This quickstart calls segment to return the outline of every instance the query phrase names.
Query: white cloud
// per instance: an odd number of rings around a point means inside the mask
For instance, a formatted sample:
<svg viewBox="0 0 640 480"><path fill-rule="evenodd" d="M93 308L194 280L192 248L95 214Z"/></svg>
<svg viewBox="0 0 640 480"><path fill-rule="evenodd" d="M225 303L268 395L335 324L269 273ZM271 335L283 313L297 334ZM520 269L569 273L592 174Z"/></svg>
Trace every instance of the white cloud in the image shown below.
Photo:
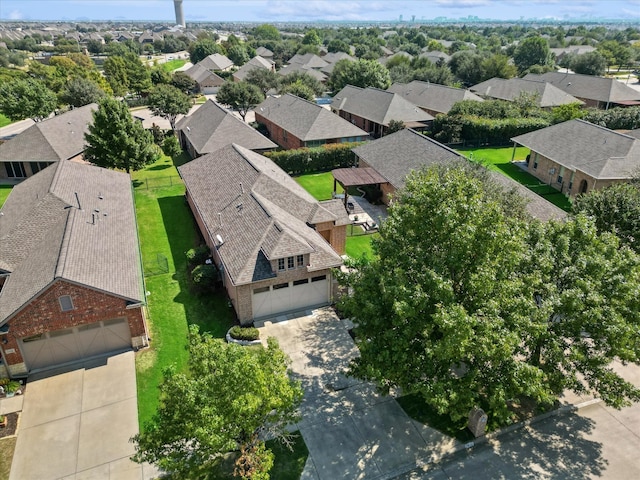
<svg viewBox="0 0 640 480"><path fill-rule="evenodd" d="M297 1L285 0L270 0L263 7L262 15L271 18L314 19L335 20L364 20L370 17L371 13L395 12L402 7L401 2L385 2L377 1L373 2L363 1L350 1L320 0Z"/></svg>
<svg viewBox="0 0 640 480"><path fill-rule="evenodd" d="M435 3L439 6L453 8L464 8L484 6L488 6L491 2L488 0L436 0Z"/></svg>
<svg viewBox="0 0 640 480"><path fill-rule="evenodd" d="M20 20L24 18L24 16L22 12L18 10L14 10L10 12L7 18L10 20Z"/></svg>

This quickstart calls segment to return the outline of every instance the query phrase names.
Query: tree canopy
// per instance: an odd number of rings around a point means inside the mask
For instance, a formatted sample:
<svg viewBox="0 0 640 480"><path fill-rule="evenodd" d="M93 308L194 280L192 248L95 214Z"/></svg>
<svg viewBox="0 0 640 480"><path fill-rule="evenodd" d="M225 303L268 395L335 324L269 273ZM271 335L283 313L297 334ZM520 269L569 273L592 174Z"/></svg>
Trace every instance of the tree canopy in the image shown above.
<svg viewBox="0 0 640 480"><path fill-rule="evenodd" d="M54 92L48 89L44 83L38 80L29 78L25 79L21 79L17 78L10 82L4 83L0 86L0 111L10 119L15 121L30 118L37 122L47 118L53 112L57 106L57 98Z"/></svg>
<svg viewBox="0 0 640 480"><path fill-rule="evenodd" d="M208 56L215 53L224 54L226 53L223 48L212 39L210 38L204 38L192 43L189 47L190 60L194 65L202 60Z"/></svg>
<svg viewBox="0 0 640 480"><path fill-rule="evenodd" d="M80 77L73 77L67 84L60 96L60 100L64 103L71 105L75 107L80 107L92 103L96 103L107 94L94 82L94 81Z"/></svg>
<svg viewBox="0 0 640 480"><path fill-rule="evenodd" d="M513 57L516 66L521 73L525 72L534 65L543 66L550 64L551 60L551 55L547 40L539 36L533 36L525 39L519 44L515 50Z"/></svg>
<svg viewBox="0 0 640 480"><path fill-rule="evenodd" d="M190 478L197 472L208 470L227 452L240 451L235 474L244 478L269 478L265 474L273 463L273 456L265 447L264 438L278 438L286 441L289 436L285 427L297 420L296 412L303 394L300 384L290 379L287 374L288 357L279 349L276 339L270 338L266 348L248 348L224 343L208 334L199 335L197 327L192 327L190 334L190 348L189 370L187 374L166 370L160 387L161 403L151 422L133 439L137 448L136 461L154 463L167 472Z"/></svg>
<svg viewBox="0 0 640 480"><path fill-rule="evenodd" d="M217 95L218 102L230 106L238 111L244 121L248 110L254 107L264 100L264 96L258 87L245 81L236 82L228 81L221 86Z"/></svg>
<svg viewBox="0 0 640 480"><path fill-rule="evenodd" d="M148 103L150 108L154 114L167 119L170 124L172 129L175 129L176 119L179 114L186 115L189 111L191 107L191 101L189 97L177 88L171 85L160 84L153 88L148 97Z"/></svg>
<svg viewBox="0 0 640 480"><path fill-rule="evenodd" d="M333 92L337 92L347 85L351 85L364 88L369 87L384 89L388 88L391 84L391 80L389 72L386 67L373 60L362 60L352 61L344 59L337 62L328 80L327 85Z"/></svg>
<svg viewBox="0 0 640 480"><path fill-rule="evenodd" d="M84 159L101 167L123 169L128 173L133 170L138 170L156 161L159 155L158 148L154 143L152 134L144 129L141 122L134 121L127 107L126 103L110 97L105 97L100 102L99 107L93 114L93 122L85 135L86 147L84 153Z"/></svg>
<svg viewBox="0 0 640 480"><path fill-rule="evenodd" d="M640 398L640 390L620 378L609 366L614 358L637 363L640 359L640 347L634 338L640 325L636 294L631 293L640 286L640 257L620 245L614 234L598 234L589 219L581 215L564 223L541 224L525 217L520 209L506 206L498 187L467 167L434 167L408 177L405 189L396 193L389 217L381 227L379 240L374 241L375 258L355 261L355 269L341 279L354 293L342 301L341 308L357 322L357 340L361 356L352 363L352 372L358 377L374 381L384 390L400 386L405 393L419 393L433 409L463 424L471 408L478 406L488 412L492 424L505 424L510 420L509 404L526 398L549 404L566 389L578 392L590 391L602 397L606 403L617 407Z"/></svg>

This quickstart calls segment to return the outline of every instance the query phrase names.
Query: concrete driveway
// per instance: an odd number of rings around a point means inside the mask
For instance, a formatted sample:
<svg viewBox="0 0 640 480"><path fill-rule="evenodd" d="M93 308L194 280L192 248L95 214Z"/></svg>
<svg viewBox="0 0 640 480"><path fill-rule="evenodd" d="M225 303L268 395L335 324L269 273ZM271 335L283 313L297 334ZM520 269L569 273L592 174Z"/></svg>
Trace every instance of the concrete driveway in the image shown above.
<svg viewBox="0 0 640 480"><path fill-rule="evenodd" d="M84 479L134 479L153 478L156 472L148 466L143 467L129 460L135 449L129 438L138 432L137 400L134 352L127 352L122 354L74 365L62 370L48 372L30 379L26 391L11 471L10 480L47 479L79 480Z"/></svg>
<svg viewBox="0 0 640 480"><path fill-rule="evenodd" d="M270 336L277 337L281 348L292 358L291 369L294 377L301 381L306 393L301 408L302 419L297 426L309 450L309 456L302 478L323 480L376 478L391 478L425 462L434 461L456 444L455 440L409 418L393 398L380 396L372 385L342 374L351 359L358 355L358 350L348 332L348 325L341 321L329 307L297 315L286 316L258 324L263 342Z"/></svg>

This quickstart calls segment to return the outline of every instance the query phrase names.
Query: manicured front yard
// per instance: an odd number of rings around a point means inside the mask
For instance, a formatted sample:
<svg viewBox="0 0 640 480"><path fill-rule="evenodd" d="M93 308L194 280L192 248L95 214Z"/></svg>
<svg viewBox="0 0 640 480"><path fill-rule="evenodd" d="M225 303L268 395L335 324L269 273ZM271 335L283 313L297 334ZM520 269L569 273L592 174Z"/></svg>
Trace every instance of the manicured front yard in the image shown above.
<svg viewBox="0 0 640 480"><path fill-rule="evenodd" d="M3 205L10 193L13 187L14 186L8 185L0 185L0 208Z"/></svg>
<svg viewBox="0 0 640 480"><path fill-rule="evenodd" d="M514 161L524 161L530 150L524 147L517 147L515 150L515 156L513 147L500 147L498 148L486 147L480 148L464 148L457 150L471 160L481 164L492 170L497 171L525 186L565 211L570 211L571 207L571 203L567 196L557 191L513 163L512 162L512 155Z"/></svg>
<svg viewBox="0 0 640 480"><path fill-rule="evenodd" d="M182 67L183 66L187 63L187 61L182 59L172 59L174 60L170 60L160 65L162 65L162 69L168 72L172 72L177 69Z"/></svg>

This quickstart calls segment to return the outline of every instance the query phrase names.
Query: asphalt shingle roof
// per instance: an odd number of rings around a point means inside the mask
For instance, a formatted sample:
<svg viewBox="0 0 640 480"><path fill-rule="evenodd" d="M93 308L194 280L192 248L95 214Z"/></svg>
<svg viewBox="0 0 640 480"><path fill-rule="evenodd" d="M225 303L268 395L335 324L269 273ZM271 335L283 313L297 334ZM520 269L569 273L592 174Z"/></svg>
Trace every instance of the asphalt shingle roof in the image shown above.
<svg viewBox="0 0 640 480"><path fill-rule="evenodd" d="M288 64L296 64L308 67L310 68L319 69L327 66L329 62L326 61L322 58L312 53L302 54L297 54L289 59Z"/></svg>
<svg viewBox="0 0 640 480"><path fill-rule="evenodd" d="M327 79L327 75L326 75L320 71L308 66L294 63L294 64L287 65L278 70L278 74L284 76L296 72L305 73L309 75L320 82L325 82Z"/></svg>
<svg viewBox="0 0 640 480"><path fill-rule="evenodd" d="M255 109L259 114L303 141L324 140L337 138L360 137L368 137L368 133L326 109L318 105L291 94L286 94L280 97L269 97L259 105Z"/></svg>
<svg viewBox="0 0 640 480"><path fill-rule="evenodd" d="M381 125L387 126L391 120L400 120L406 123L411 122L425 122L433 120L433 116L425 112L398 94L391 92L370 87L364 89L348 85L335 95L331 105L332 109L344 111L369 120Z"/></svg>
<svg viewBox="0 0 640 480"><path fill-rule="evenodd" d="M244 80L250 71L256 68L261 68L271 70L273 70L275 63L271 60L258 56L256 56L246 63L235 72L233 74L233 78L237 80Z"/></svg>
<svg viewBox="0 0 640 480"><path fill-rule="evenodd" d="M584 102L547 82L516 78L509 79L493 78L468 88L473 92L486 97L509 101L513 101L523 92L537 94L537 105L543 108L575 103L582 103Z"/></svg>
<svg viewBox="0 0 640 480"><path fill-rule="evenodd" d="M310 253L310 271L339 266L342 262L340 257L317 231L308 226L324 221L339 221L340 217L323 207L287 174L268 158L233 144L178 167L187 189L210 237L215 240L219 234L223 241L221 245L216 241L219 254L225 268L235 285L245 284L274 276L269 267L265 267L265 260Z"/></svg>
<svg viewBox="0 0 640 480"><path fill-rule="evenodd" d="M181 131L193 146L198 154L202 155L219 149L228 144L235 143L252 150L264 150L277 148L276 144L216 103L212 100L208 100L190 115L182 118L176 125L177 130Z"/></svg>
<svg viewBox="0 0 640 480"><path fill-rule="evenodd" d="M90 165L59 161L14 187L0 212L0 268L11 272L0 293L0 323L10 317L48 285L60 278L123 298L133 303L144 302L141 263L130 175Z"/></svg>
<svg viewBox="0 0 640 480"><path fill-rule="evenodd" d="M404 187L407 175L412 171L435 164L449 165L468 160L462 155L436 141L409 129L404 129L354 148L354 153L371 167L375 169L397 189ZM565 217L566 213L540 196L511 179L499 173L489 171L490 177L507 190L515 190L525 198L527 202L526 211L534 217L544 221L551 219L561 219Z"/></svg>
<svg viewBox="0 0 640 480"><path fill-rule="evenodd" d="M640 101L640 92L633 89L614 79L588 75L573 74L558 72L548 72L540 75L534 74L528 74L523 78L526 80L535 80L548 82L560 89L576 97L580 98L612 103L630 101L635 100Z"/></svg>
<svg viewBox="0 0 640 480"><path fill-rule="evenodd" d="M229 68L235 64L227 57L219 53L215 53L208 56L199 62L197 64L211 71L221 71Z"/></svg>
<svg viewBox="0 0 640 480"><path fill-rule="evenodd" d="M97 109L97 104L90 104L85 106L71 110L65 113L34 124L13 138L0 145L0 161L31 161L56 162L72 158L82 153L85 147L84 136L88 130L88 126L93 122L92 112Z"/></svg>
<svg viewBox="0 0 640 480"><path fill-rule="evenodd" d="M443 113L448 113L451 108L456 102L464 100L484 101L482 98L468 90L430 83L415 80L407 84L399 83L395 83L389 87L388 91L398 94L413 104L432 111Z"/></svg>
<svg viewBox="0 0 640 480"><path fill-rule="evenodd" d="M571 170L580 170L597 179L624 179L631 178L640 166L640 141L632 136L616 132L579 119L575 119L512 138L513 141L538 153Z"/></svg>
<svg viewBox="0 0 640 480"><path fill-rule="evenodd" d="M185 72L187 75L199 84L201 84L206 81L214 84L221 85L224 83L224 79L213 72L207 69L200 64L196 64L191 67L187 70Z"/></svg>

